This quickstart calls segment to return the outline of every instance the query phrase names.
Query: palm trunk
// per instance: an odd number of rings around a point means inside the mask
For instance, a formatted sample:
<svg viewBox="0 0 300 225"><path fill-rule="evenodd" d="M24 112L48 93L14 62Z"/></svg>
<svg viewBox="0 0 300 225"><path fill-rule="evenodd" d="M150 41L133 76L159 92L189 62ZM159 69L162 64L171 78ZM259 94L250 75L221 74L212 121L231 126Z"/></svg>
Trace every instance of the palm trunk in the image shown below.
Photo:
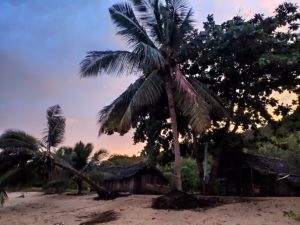
<svg viewBox="0 0 300 225"><path fill-rule="evenodd" d="M94 189L100 198L101 197L106 197L108 196L108 192L102 187L100 186L95 182L85 175L73 168L68 166L66 166L56 161L55 160L54 164L59 167L68 171L79 178L80 179L84 181L88 184L90 185L90 187Z"/></svg>
<svg viewBox="0 0 300 225"><path fill-rule="evenodd" d="M203 160L204 158L203 151L201 151L199 144L197 141L197 136L194 132L192 133L193 139L193 150L194 156L196 160L198 171L199 180L201 183L200 190L202 194L204 191L203 173Z"/></svg>
<svg viewBox="0 0 300 225"><path fill-rule="evenodd" d="M180 149L178 137L179 137L178 132L177 121L174 103L174 101L171 84L170 85L170 80L166 80L165 83L165 87L167 95L169 112L171 119L171 126L173 134L173 141L172 139L175 157L175 162L173 175L172 184L172 189L181 191L182 190L181 169L181 162Z"/></svg>

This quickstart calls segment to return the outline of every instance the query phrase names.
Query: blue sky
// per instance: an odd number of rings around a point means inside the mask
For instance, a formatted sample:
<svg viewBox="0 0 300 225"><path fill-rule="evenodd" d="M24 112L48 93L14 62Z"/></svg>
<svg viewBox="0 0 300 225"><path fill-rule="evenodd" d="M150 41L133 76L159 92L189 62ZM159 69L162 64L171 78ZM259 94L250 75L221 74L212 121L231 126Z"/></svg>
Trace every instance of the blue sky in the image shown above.
<svg viewBox="0 0 300 225"><path fill-rule="evenodd" d="M0 134L5 130L10 128L23 130L37 137L41 137L46 123L45 113L48 107L58 103L62 108L67 119L66 137L64 145L74 145L76 141L92 142L96 148L104 147L112 153L127 154L137 153L143 145L132 146L132 132L122 137L117 135L96 137L98 128L96 121L98 111L104 106L108 104L124 90L136 77L132 76L115 78L105 76L95 79L81 79L79 75L79 63L84 57L86 52L92 50L113 50L126 48L125 43L115 35L116 29L109 17L108 8L113 4L121 1L108 0L0 0L0 7ZM192 0L190 5L194 8L197 25L201 26L207 15L213 13L218 23L238 15L249 17L255 13L264 13L270 16L277 5L284 1L276 0ZM298 3L294 0L290 2Z"/></svg>

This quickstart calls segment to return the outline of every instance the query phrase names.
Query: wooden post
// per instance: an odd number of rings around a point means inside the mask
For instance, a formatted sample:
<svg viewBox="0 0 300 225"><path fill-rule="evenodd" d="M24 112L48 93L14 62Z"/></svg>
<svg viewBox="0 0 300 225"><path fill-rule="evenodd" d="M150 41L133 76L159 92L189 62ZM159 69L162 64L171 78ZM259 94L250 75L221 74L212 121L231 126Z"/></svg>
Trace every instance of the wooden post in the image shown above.
<svg viewBox="0 0 300 225"><path fill-rule="evenodd" d="M208 182L208 167L207 169L208 165L207 166L208 162L208 142L206 142L205 145L204 157L203 166L203 181L204 185L203 186L203 191L205 195L206 193L206 186Z"/></svg>
<svg viewBox="0 0 300 225"><path fill-rule="evenodd" d="M254 189L254 183L253 172L252 168L250 168L251 178L251 182L252 192L252 196L256 195L255 194Z"/></svg>

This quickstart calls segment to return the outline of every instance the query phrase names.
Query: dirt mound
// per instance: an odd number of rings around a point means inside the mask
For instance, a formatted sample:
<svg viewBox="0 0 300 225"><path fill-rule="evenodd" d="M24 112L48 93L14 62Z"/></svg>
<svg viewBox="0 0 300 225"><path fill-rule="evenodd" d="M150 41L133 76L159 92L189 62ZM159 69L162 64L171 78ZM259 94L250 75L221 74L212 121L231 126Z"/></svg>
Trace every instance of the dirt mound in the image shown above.
<svg viewBox="0 0 300 225"><path fill-rule="evenodd" d="M152 208L159 209L171 209L175 210L190 209L201 207L207 207L211 206L211 202L206 200L199 200L192 196L184 192L178 191L172 191L164 195L159 197L153 200L152 204Z"/></svg>
<svg viewBox="0 0 300 225"><path fill-rule="evenodd" d="M92 215L90 219L82 223L79 224L81 225L92 225L102 223L106 223L117 220L119 216L119 214L112 210L109 210L107 211Z"/></svg>

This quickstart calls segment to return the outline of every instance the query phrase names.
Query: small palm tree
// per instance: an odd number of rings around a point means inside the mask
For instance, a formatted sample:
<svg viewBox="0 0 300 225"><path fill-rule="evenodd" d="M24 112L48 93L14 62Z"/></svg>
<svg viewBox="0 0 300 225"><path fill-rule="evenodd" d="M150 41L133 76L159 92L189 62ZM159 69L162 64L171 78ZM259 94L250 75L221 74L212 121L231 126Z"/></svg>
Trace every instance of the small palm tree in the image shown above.
<svg viewBox="0 0 300 225"><path fill-rule="evenodd" d="M62 159L70 164L74 168L79 171L83 173L87 172L93 166L100 163L100 160L108 154L108 153L105 149L101 149L97 151L92 155L93 150L94 148L92 144L91 143L85 144L84 143L80 141L80 142L76 143L74 147L75 148L66 147L62 147L56 152L56 156ZM77 184L78 194L82 194L82 179L76 176L75 175L74 180Z"/></svg>
<svg viewBox="0 0 300 225"><path fill-rule="evenodd" d="M43 138L43 142L38 141L36 138L22 131L7 130L0 137L0 203L3 203L6 198L4 189L9 186L17 186L15 185L23 186L32 184L37 178L37 174L50 180L52 171L55 165L56 166L68 171L77 177L89 184L97 193L101 197L108 195L107 191L81 172L75 169L65 161L55 157L51 148L56 147L63 140L65 125L65 120L62 114L61 108L58 105L48 108L47 113L48 126L45 132L45 137Z"/></svg>
<svg viewBox="0 0 300 225"><path fill-rule="evenodd" d="M210 111L214 108L223 111L219 103L197 79L184 76L181 67L182 63L188 59L190 55L195 53L197 45L202 39L202 33L191 39L191 34L194 30L192 17L193 13L191 8L189 8L185 0L131 0L131 3L121 3L113 5L109 10L112 20L119 29L118 35L122 36L128 43L130 51L93 51L88 53L86 57L81 63L81 77L87 77L96 76L104 73L116 75L125 74L139 74L140 76L135 82L128 87L126 91L110 104L102 109L99 114L100 129L98 134L105 133L111 134L116 131L124 134L130 129L132 120L143 106L155 105L162 96L167 98L173 137L173 145L175 156L175 164L172 185L174 189L182 190L181 177L181 158L178 137L177 112L188 118L190 127L197 133L203 133L210 125Z"/></svg>
<svg viewBox="0 0 300 225"><path fill-rule="evenodd" d="M39 144L37 140L24 132L20 131L8 130L0 136L0 149L2 149L0 152L0 204L3 204L7 198L5 188L12 186L16 187L21 185L22 187L31 185L35 182L37 177L34 171L38 171L39 158L41 156L39 148Z"/></svg>
<svg viewBox="0 0 300 225"><path fill-rule="evenodd" d="M49 153L52 147L56 147L63 142L65 131L65 119L62 113L62 109L59 105L55 105L48 108L47 113L47 127L44 132L45 136L43 138L44 143L46 144L47 150Z"/></svg>

